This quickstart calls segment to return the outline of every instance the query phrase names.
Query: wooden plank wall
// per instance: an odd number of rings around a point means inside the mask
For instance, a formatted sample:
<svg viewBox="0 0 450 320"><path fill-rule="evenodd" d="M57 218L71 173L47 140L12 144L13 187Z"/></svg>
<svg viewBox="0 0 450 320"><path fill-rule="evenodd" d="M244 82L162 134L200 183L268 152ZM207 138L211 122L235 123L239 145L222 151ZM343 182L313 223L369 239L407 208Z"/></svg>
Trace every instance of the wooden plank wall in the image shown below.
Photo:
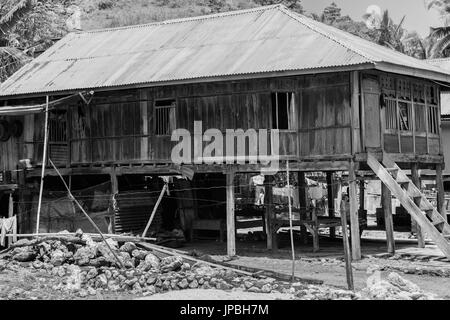
<svg viewBox="0 0 450 320"><path fill-rule="evenodd" d="M244 130L251 128L258 130L272 128L271 91L294 92L297 106L298 129L280 131L280 154L292 157L350 154L350 137L351 133L350 116L350 100L349 73L231 82L197 84L178 86L166 86L153 88L96 94L89 107L82 104L70 107L71 139L71 164L126 162L169 162L172 148L177 142L170 141L170 136L154 136L154 101L161 99L176 99L176 113L177 127L187 129L193 134L194 121L203 121L203 131L214 127L223 132L227 129L240 128Z"/></svg>

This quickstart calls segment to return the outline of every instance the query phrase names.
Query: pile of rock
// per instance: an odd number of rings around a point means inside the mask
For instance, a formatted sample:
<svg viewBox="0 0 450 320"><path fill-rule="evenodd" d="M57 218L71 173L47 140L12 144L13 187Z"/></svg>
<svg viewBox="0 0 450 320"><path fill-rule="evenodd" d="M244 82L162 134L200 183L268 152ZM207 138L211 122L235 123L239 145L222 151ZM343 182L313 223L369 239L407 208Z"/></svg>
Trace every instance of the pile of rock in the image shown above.
<svg viewBox="0 0 450 320"><path fill-rule="evenodd" d="M394 272L390 273L385 279L382 279L381 273L382 272L375 267L373 267L368 269L369 276L367 280L367 287L362 292L363 299L378 300L434 300L438 298L434 295L423 291L415 284L408 280L403 278L398 274Z"/></svg>
<svg viewBox="0 0 450 320"><path fill-rule="evenodd" d="M350 291L334 289L324 286L314 286L277 281L273 278L244 276L230 269L216 268L201 262L193 263L185 260L179 256L172 256L162 255L157 252L144 249L131 242L126 242L121 245L112 239L106 240L114 252L115 256L105 243L95 241L88 235L78 230L75 236L63 235L53 238L46 238L38 240L22 240L14 245L17 247L0 257L0 271L5 268L12 270L18 265L29 268L34 272L42 272L52 275L51 279L56 279L56 283L51 285L53 290L59 290L65 294L73 294L83 297L91 295L120 292L144 295L149 295L174 290L193 289L197 288L227 290L238 289L258 293L288 293L301 299L358 299L359 296ZM116 261L116 256L120 259L120 264Z"/></svg>
<svg viewBox="0 0 450 320"><path fill-rule="evenodd" d="M273 291L280 291L289 288L289 284L281 285L269 278L261 279L239 276L235 271L218 268L213 268L206 264L202 263L191 264L185 261L179 256L158 256L154 252L138 248L135 243L126 242L121 245L112 239L106 240L120 260L123 268L119 267L116 259L106 244L102 242L96 242L88 235L78 230L75 236L61 234L57 239L29 240L22 240L16 244L16 248L2 256L0 268L5 268L8 262L24 264L35 270L45 271L60 279L59 285L55 285L54 289L73 292L83 296L104 291L130 291L134 293L147 295L172 290L203 288L205 289L214 288L224 290L239 288L250 291L269 293Z"/></svg>

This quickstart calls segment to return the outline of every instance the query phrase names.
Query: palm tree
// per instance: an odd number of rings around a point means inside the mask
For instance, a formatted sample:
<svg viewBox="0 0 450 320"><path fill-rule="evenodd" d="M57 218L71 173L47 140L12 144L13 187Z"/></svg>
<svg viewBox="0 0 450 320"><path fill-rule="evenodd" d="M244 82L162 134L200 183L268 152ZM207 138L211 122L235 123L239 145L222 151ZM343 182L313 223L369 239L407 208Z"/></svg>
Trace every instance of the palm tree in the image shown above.
<svg viewBox="0 0 450 320"><path fill-rule="evenodd" d="M435 58L440 57L444 57L449 55L448 49L450 48L450 0L424 0L428 10L435 9L439 11L444 21L444 26L435 28L430 28L430 33L429 37L434 43L430 48L430 57Z"/></svg>
<svg viewBox="0 0 450 320"><path fill-rule="evenodd" d="M10 32L21 17L31 11L37 0L16 0L14 5L11 1L6 1L0 5L0 83L8 77L24 64L29 61L30 58L18 48L13 45L9 39Z"/></svg>
<svg viewBox="0 0 450 320"><path fill-rule="evenodd" d="M378 33L376 42L381 45L385 46L403 53L405 51L403 45L402 38L404 34L404 30L402 29L402 25L404 21L406 16L405 15L397 26L389 15L388 10L384 10L381 16L377 18L377 25L375 29ZM370 17L370 14L366 14L362 17L366 20Z"/></svg>

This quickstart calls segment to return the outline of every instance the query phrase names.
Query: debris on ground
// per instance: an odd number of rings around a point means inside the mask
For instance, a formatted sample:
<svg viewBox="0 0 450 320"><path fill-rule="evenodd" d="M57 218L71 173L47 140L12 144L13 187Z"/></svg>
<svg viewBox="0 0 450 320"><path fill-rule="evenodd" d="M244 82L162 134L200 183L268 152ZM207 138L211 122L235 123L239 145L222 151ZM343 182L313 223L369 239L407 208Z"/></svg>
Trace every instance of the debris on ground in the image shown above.
<svg viewBox="0 0 450 320"><path fill-rule="evenodd" d="M377 266L373 266L366 271L370 275L367 280L367 287L361 291L363 299L378 300L436 300L437 298L435 295L422 291L417 285L410 281L401 277L398 273L393 272L388 275L386 279L382 279L381 272Z"/></svg>
<svg viewBox="0 0 450 320"><path fill-rule="evenodd" d="M143 248L132 242L119 243L112 239L107 239L109 245L119 258L124 267L120 267L108 247L102 242L97 242L80 230L74 236L61 234L61 236L49 238L44 237L31 240L21 240L0 256L0 271L6 271L15 276L19 271L27 275L26 277L35 279L26 285L40 288L44 287L62 296L68 295L83 298L109 293L130 293L136 295L147 296L172 290L197 289L240 290L257 293L284 293L291 294L299 299L359 299L358 295L352 292L324 286L313 286L301 283L290 283L263 276L250 276L228 269L212 266L207 263L187 261L179 255L169 255ZM37 298L39 290L29 288L12 292L10 285L8 289L0 290L0 299L14 299Z"/></svg>

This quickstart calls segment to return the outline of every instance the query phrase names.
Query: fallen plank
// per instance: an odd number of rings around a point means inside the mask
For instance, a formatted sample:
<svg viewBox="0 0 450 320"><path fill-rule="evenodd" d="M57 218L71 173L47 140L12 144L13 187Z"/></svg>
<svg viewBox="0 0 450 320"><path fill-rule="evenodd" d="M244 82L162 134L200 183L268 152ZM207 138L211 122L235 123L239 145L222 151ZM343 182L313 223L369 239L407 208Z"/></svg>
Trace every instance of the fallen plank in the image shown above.
<svg viewBox="0 0 450 320"><path fill-rule="evenodd" d="M118 241L140 242L149 241L154 241L158 240L156 238L146 237L128 236L113 234L102 234L106 237L109 238L113 238L117 240ZM35 234L6 234L7 237L37 237L62 236L60 237L69 236L75 236L76 233L41 233L37 234L33 233ZM93 238L101 238L98 234L88 233L83 233L88 235Z"/></svg>

